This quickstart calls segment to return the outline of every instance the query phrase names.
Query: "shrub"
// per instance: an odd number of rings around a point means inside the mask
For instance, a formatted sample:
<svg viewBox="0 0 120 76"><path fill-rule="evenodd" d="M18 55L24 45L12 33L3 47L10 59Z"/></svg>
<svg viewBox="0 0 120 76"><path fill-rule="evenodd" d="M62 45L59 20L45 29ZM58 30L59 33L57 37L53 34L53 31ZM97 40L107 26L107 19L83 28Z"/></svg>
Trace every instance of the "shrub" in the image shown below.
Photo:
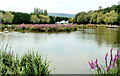
<svg viewBox="0 0 120 76"><path fill-rule="evenodd" d="M13 52L10 52L0 51L1 52L0 61L1 62L0 65L0 71L1 75L6 75L6 74L10 75L13 74L17 75L22 74L37 74L45 76L48 76L50 74L50 70L48 69L49 67L49 63L46 58L44 61L41 56L38 52L36 53L32 51L31 51L26 54L25 54L20 58L16 57L18 56L13 55Z"/></svg>

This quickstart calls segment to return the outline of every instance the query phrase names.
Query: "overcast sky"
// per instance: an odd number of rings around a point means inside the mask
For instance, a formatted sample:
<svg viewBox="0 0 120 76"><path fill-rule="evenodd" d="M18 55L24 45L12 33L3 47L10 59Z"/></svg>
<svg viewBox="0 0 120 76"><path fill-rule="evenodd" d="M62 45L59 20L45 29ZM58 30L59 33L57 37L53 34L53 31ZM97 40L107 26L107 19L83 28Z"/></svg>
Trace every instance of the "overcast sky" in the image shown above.
<svg viewBox="0 0 120 76"><path fill-rule="evenodd" d="M33 12L34 7L37 7L42 9L46 9L49 11L47 12L62 13L68 13L73 14L83 11L95 10L98 9L99 6L102 6L103 8L114 5L114 4L117 5L118 5L119 0L0 0L0 10L10 11L23 12L28 13Z"/></svg>

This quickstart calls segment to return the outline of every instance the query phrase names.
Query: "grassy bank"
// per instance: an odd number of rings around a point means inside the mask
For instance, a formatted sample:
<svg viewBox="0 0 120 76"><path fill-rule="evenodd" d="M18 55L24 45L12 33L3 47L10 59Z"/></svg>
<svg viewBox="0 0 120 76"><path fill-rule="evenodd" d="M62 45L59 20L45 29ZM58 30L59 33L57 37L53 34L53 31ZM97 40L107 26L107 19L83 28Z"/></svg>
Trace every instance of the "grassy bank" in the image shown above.
<svg viewBox="0 0 120 76"><path fill-rule="evenodd" d="M55 25L51 24L53 25L49 24L42 24L38 25L40 24L36 24L32 25L34 24L30 24L24 25L26 24L23 24L19 25L2 25L1 28L3 30L6 28L8 28L9 31L18 31L31 32L67 32L76 31L77 29L75 25Z"/></svg>
<svg viewBox="0 0 120 76"><path fill-rule="evenodd" d="M48 69L49 67L49 63L46 58L45 60L44 58L44 61L39 53L31 52L31 51L25 54L20 58L19 58L12 53L14 52L10 52L0 51L0 73L1 75L5 75L8 74L6 75L16 74L14 75L27 74L25 75L30 74L36 74L41 75L42 73L42 76L48 76L50 74L50 70Z"/></svg>
<svg viewBox="0 0 120 76"><path fill-rule="evenodd" d="M101 27L106 28L119 28L120 30L120 26L112 25L99 25L89 24L87 25L77 25L78 28L97 28Z"/></svg>

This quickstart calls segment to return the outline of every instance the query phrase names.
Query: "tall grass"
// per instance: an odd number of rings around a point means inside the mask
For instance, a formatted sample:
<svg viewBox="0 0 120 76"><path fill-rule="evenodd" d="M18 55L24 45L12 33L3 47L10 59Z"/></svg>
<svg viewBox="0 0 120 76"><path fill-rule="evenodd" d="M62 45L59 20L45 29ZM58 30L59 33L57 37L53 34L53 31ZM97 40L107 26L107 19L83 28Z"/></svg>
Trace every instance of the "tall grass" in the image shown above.
<svg viewBox="0 0 120 76"><path fill-rule="evenodd" d="M47 68L49 68L49 61L48 63L47 59L45 59L43 60L41 56L38 52L36 53L32 51L29 52L25 54L20 58L19 58L13 54L13 52L0 51L0 73L2 75L9 75L13 74L17 75L24 74L28 75L29 74L34 74L38 75L47 76L49 75L51 71Z"/></svg>

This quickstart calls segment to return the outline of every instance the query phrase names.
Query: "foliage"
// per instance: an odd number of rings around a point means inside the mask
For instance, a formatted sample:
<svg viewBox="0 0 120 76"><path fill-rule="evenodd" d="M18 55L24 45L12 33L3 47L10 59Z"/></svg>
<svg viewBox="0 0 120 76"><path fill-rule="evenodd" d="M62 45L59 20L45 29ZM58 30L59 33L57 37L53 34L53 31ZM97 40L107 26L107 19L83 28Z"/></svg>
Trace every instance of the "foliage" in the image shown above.
<svg viewBox="0 0 120 76"><path fill-rule="evenodd" d="M77 18L77 23L80 24L80 23L83 24L85 23L85 17L86 13L85 12L81 12Z"/></svg>
<svg viewBox="0 0 120 76"><path fill-rule="evenodd" d="M49 16L40 15L38 16L40 20L39 24L40 23L49 23L50 21Z"/></svg>
<svg viewBox="0 0 120 76"><path fill-rule="evenodd" d="M118 14L114 12L116 11L110 11L110 13L108 13L104 14L104 22L107 24L112 24L112 23L117 21L117 18Z"/></svg>
<svg viewBox="0 0 120 76"><path fill-rule="evenodd" d="M63 20L68 21L69 18L67 17L59 17L57 16L55 20L56 20L56 22L62 21Z"/></svg>
<svg viewBox="0 0 120 76"><path fill-rule="evenodd" d="M39 23L40 21L40 19L36 16L38 15L31 15L30 22L33 23Z"/></svg>
<svg viewBox="0 0 120 76"><path fill-rule="evenodd" d="M45 8L45 10L38 8L35 7L34 10L35 11L31 14L38 15L43 15L47 16L48 14L47 10Z"/></svg>
<svg viewBox="0 0 120 76"><path fill-rule="evenodd" d="M69 23L73 23L74 17L70 17L72 18L69 18L69 21L68 19Z"/></svg>
<svg viewBox="0 0 120 76"><path fill-rule="evenodd" d="M5 74L9 75L13 74L17 75L24 74L28 75L29 74L37 74L45 76L48 76L50 74L50 70L48 69L49 67L49 63L46 58L44 61L41 56L38 52L36 53L32 51L31 51L26 54L25 54L20 58L19 58L13 54L13 52L0 51L1 55L0 56L0 74L3 75L7 75Z"/></svg>
<svg viewBox="0 0 120 76"><path fill-rule="evenodd" d="M26 24L30 23L30 19L31 15L27 13L15 12L10 12L14 15L13 22L11 23L16 24L21 24L25 23Z"/></svg>
<svg viewBox="0 0 120 76"><path fill-rule="evenodd" d="M56 17L54 16L49 16L50 20L51 21L48 23L53 24L56 22Z"/></svg>
<svg viewBox="0 0 120 76"><path fill-rule="evenodd" d="M3 15L2 11L1 13L0 11L0 23L2 23Z"/></svg>
<svg viewBox="0 0 120 76"><path fill-rule="evenodd" d="M46 16L48 15L47 9L46 11L45 9L43 14Z"/></svg>
<svg viewBox="0 0 120 76"><path fill-rule="evenodd" d="M112 7L104 8L104 10L101 6L97 9L99 10L91 11L86 12L88 13L84 12L81 12L76 14L74 18L71 22L73 23L82 24L94 23L95 24L118 24L119 26L120 22L120 13L119 15L120 11L119 13L120 9L120 5L113 5Z"/></svg>
<svg viewBox="0 0 120 76"><path fill-rule="evenodd" d="M3 14L2 18L3 16L2 20L3 18L3 23L12 23L12 21L14 17L14 15L13 15L9 12L5 12L7 13Z"/></svg>
<svg viewBox="0 0 120 76"><path fill-rule="evenodd" d="M89 62L89 64L91 68L92 70L93 68L96 72L98 76L106 76L108 74L114 74L119 76L120 74L120 50L117 51L117 55L116 53L113 57L113 52L112 54L113 49L111 49L110 52L110 61L108 64L108 53L106 53L104 60L105 58L105 67L98 64L98 60L96 58L96 61L93 61Z"/></svg>

